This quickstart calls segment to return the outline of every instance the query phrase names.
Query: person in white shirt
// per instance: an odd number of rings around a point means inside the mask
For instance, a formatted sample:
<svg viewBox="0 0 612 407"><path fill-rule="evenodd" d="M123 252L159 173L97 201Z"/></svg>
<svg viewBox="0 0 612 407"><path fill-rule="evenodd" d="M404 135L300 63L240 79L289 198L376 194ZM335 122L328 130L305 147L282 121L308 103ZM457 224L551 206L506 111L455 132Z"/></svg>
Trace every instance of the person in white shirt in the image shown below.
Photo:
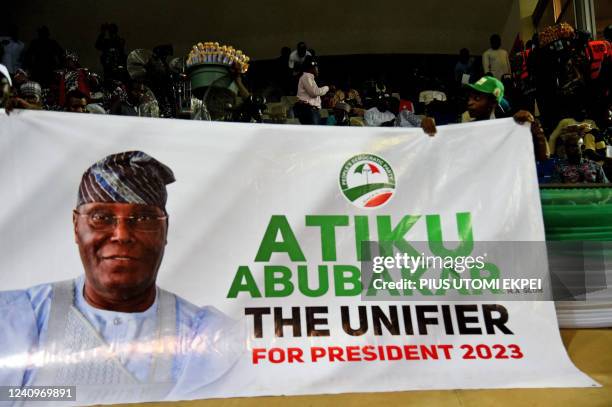
<svg viewBox="0 0 612 407"><path fill-rule="evenodd" d="M301 124L320 124L321 96L325 95L329 90L329 86L318 87L315 80L319 73L317 62L311 58L307 58L304 62L303 67L304 71L298 82L297 95L298 100L294 106L294 112Z"/></svg>
<svg viewBox="0 0 612 407"><path fill-rule="evenodd" d="M482 56L483 68L485 75L491 74L500 81L503 75L511 73L511 69L507 50L501 49L501 37L497 34L495 34L490 37L491 48L485 51Z"/></svg>
<svg viewBox="0 0 612 407"><path fill-rule="evenodd" d="M369 109L365 112L364 117L367 126L373 126L377 127L382 126L393 126L396 118L394 114L390 111L388 99L389 99L389 94L384 94L379 96L376 106Z"/></svg>
<svg viewBox="0 0 612 407"><path fill-rule="evenodd" d="M292 51L289 57L288 63L288 67L293 70L297 72L301 70L302 65L305 61L307 57L312 57L312 54L308 51L307 46L304 42L298 42L296 49Z"/></svg>

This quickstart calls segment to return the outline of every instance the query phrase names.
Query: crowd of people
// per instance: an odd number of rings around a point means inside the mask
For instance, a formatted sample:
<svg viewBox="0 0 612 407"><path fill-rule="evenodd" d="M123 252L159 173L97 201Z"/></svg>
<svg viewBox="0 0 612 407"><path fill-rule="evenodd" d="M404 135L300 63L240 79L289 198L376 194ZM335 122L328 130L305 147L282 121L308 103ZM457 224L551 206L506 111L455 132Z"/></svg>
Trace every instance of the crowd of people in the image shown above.
<svg viewBox="0 0 612 407"><path fill-rule="evenodd" d="M594 40L591 35L562 24L535 35L525 45L517 41L509 52L503 48L500 36L495 34L490 37L490 48L483 51L481 58L472 56L467 48L460 49L454 67L449 67L451 82L413 72L407 73L406 83L394 89L383 79L378 78L359 84L326 82L319 74L321 60L305 42L299 42L293 50L284 46L273 68L271 86L291 102L283 108L281 121L308 125L422 127L427 134L435 135L437 125L514 116L518 122L530 121L540 183L607 183L612 176L612 108L610 90L612 74L612 25L604 30L604 39ZM116 24L103 24L94 46L100 53L101 75L81 66L78 55L60 46L46 26L40 28L35 39L27 46L19 40L16 27L0 40L0 56L6 71L2 104L8 112L16 108L153 117L164 117L262 122L268 112L265 97L254 95L238 70L230 69L232 78L237 85L240 100L222 92L196 96L189 92L189 79L180 58L171 59L173 52L172 45L161 45L150 51L140 49L129 54Z"/></svg>

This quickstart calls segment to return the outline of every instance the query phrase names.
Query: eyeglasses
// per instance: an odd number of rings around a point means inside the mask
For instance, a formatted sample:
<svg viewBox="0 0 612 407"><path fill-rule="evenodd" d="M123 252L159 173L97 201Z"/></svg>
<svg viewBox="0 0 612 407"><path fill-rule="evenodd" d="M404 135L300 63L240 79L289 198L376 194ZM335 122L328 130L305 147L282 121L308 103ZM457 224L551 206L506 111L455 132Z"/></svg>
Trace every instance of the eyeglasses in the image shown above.
<svg viewBox="0 0 612 407"><path fill-rule="evenodd" d="M100 212L94 212L86 214L79 213L75 209L74 213L78 216L86 218L89 226L94 230L99 231L111 231L118 225L119 219L124 219L128 227L135 231L144 232L152 232L160 230L164 222L169 217L149 214L137 214L129 216L118 216L112 213Z"/></svg>

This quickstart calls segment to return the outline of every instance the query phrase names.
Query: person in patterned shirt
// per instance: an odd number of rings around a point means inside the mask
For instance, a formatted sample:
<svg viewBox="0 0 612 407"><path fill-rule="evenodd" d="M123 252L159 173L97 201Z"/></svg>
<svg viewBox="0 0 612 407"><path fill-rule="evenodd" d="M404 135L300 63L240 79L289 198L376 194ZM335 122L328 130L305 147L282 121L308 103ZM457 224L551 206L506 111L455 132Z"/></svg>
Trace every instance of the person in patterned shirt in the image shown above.
<svg viewBox="0 0 612 407"><path fill-rule="evenodd" d="M553 172L551 182L556 183L609 183L609 182L601 166L595 162L582 156L582 147L583 141L579 134L573 133L567 133L564 137L564 144L567 158L558 161Z"/></svg>

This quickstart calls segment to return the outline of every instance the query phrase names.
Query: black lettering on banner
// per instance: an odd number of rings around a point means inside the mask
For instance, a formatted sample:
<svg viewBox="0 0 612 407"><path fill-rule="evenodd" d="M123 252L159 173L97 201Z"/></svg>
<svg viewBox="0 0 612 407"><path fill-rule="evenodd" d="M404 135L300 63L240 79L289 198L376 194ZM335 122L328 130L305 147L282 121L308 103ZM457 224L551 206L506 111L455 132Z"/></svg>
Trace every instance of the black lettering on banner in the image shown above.
<svg viewBox="0 0 612 407"><path fill-rule="evenodd" d="M403 305L402 308L405 332L408 335L414 335L411 312L410 311L410 306L406 305Z"/></svg>
<svg viewBox="0 0 612 407"><path fill-rule="evenodd" d="M438 325L438 318L426 318L425 315L427 312L432 313L437 312L438 308L434 305L424 305L422 306L418 305L415 306L416 312L416 317L418 322L419 334L424 335L428 335L427 329L427 325Z"/></svg>
<svg viewBox="0 0 612 407"><path fill-rule="evenodd" d="M481 335L482 331L480 327L468 327L467 324L472 323L478 323L479 321L478 316L466 316L465 313L468 312L477 312L477 305L455 305L456 312L457 322L459 333L461 335L467 335L474 334Z"/></svg>
<svg viewBox="0 0 612 407"><path fill-rule="evenodd" d="M364 306L358 306L359 320L359 326L357 329L353 329L351 325L350 312L350 308L347 306L341 306L341 317L343 330L349 335L354 336L360 336L364 334L368 331L368 327L367 308Z"/></svg>
<svg viewBox="0 0 612 407"><path fill-rule="evenodd" d="M402 305L400 309L397 305L381 306L356 306L358 316L352 311L350 306L340 306L342 328L346 334L353 336L363 336L372 325L372 334L377 336L394 335L428 335L428 327L444 325L444 330L447 335L483 335L485 331L489 336L500 332L507 335L515 335L508 327L509 315L508 311L504 306L497 304L466 304L444 305ZM288 308L278 307L251 307L245 309L245 316L253 316L253 330L255 338L263 338L263 317L273 312L275 337L285 337L285 327L292 327L293 338L302 336L302 307L291 307L290 317ZM331 336L328 315L329 306L308 306L303 308L306 329L308 337Z"/></svg>
<svg viewBox="0 0 612 407"><path fill-rule="evenodd" d="M486 330L487 334L495 334L494 326L496 327L505 334L513 335L513 332L508 329L505 325L509 318L508 312L506 308L498 304L482 304L483 316ZM493 316L493 312L499 313L499 317L495 318Z"/></svg>
<svg viewBox="0 0 612 407"><path fill-rule="evenodd" d="M262 319L263 315L267 315L270 314L270 308L264 307L254 307L252 308L245 308L245 315L253 315L254 323L254 334L255 338L262 338L263 336Z"/></svg>
<svg viewBox="0 0 612 407"><path fill-rule="evenodd" d="M274 312L275 334L276 337L284 337L283 328L285 326L291 326L293 330L293 337L300 337L301 335L300 307L292 307L292 316L289 318L282 318L282 307L274 307Z"/></svg>
<svg viewBox="0 0 612 407"><path fill-rule="evenodd" d="M372 314L373 326L375 335L382 335L382 328L381 321L391 335L400 335L400 329L398 320L397 307L395 306L389 306L389 311L390 317L389 319L379 306L372 306Z"/></svg>
<svg viewBox="0 0 612 407"><path fill-rule="evenodd" d="M330 329L317 329L317 325L322 324L327 324L328 322L327 318L316 318L316 314L321 313L328 314L328 307L324 306L319 307L306 307L306 312L307 334L308 337L315 336L330 336Z"/></svg>
<svg viewBox="0 0 612 407"><path fill-rule="evenodd" d="M450 335L454 334L454 330L453 327L451 314L450 310L450 306L446 305L442 305L442 313L444 324L446 334Z"/></svg>

